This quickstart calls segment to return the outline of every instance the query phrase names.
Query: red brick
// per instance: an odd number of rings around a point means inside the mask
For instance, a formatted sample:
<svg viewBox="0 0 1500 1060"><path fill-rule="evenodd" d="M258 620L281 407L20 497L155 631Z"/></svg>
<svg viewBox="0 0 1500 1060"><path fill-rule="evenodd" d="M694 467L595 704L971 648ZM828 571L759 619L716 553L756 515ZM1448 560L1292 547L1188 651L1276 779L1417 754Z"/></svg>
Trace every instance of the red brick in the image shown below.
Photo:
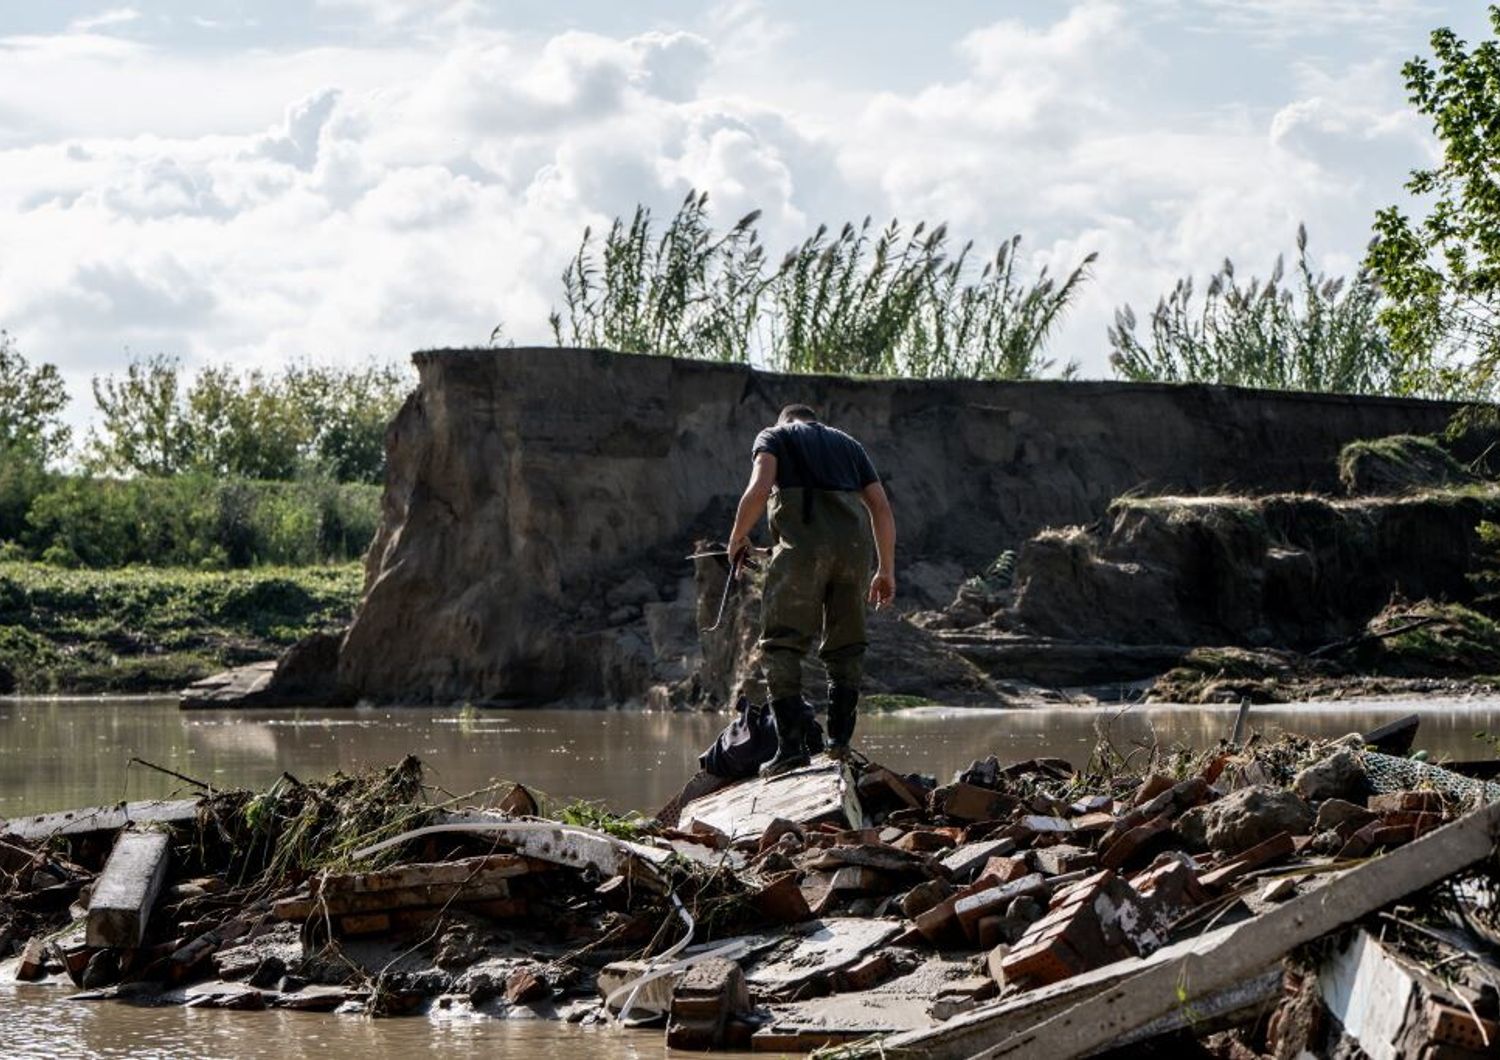
<svg viewBox="0 0 1500 1060"><path fill-rule="evenodd" d="M1117 819L1113 814L1101 811L1099 812L1092 812L1076 817L1072 820L1073 830L1078 833L1106 832L1115 825Z"/></svg>
<svg viewBox="0 0 1500 1060"><path fill-rule="evenodd" d="M1009 952L1000 965L1007 982L1027 981L1040 986L1060 981L1087 970L1083 963L1063 940L1053 940L1041 945L1022 946Z"/></svg>
<svg viewBox="0 0 1500 1060"><path fill-rule="evenodd" d="M1019 805L1019 800L1014 796L963 783L956 783L935 790L932 797L935 810L949 817L967 821L985 821L1003 818Z"/></svg>
<svg viewBox="0 0 1500 1060"><path fill-rule="evenodd" d="M811 912L806 897L798 886L795 872L787 872L774 878L751 898L752 904L759 913L772 921L785 924L798 923L811 918Z"/></svg>
<svg viewBox="0 0 1500 1060"><path fill-rule="evenodd" d="M1157 773L1149 776L1137 789L1132 800L1132 805L1138 807L1142 805L1173 787L1175 782L1169 775Z"/></svg>
<svg viewBox="0 0 1500 1060"><path fill-rule="evenodd" d="M1008 883L1028 875L1031 871L1024 857L1006 857L998 856L989 858L979 875L979 879L990 879L1000 884Z"/></svg>
<svg viewBox="0 0 1500 1060"><path fill-rule="evenodd" d="M1153 840L1169 831L1172 826L1172 817L1162 814L1132 828L1125 832L1104 848L1100 861L1107 868L1118 869L1135 857Z"/></svg>
<svg viewBox="0 0 1500 1060"><path fill-rule="evenodd" d="M1384 813L1392 811L1415 811L1441 813L1444 808L1444 801L1441 795L1434 791L1404 791L1392 793L1374 795L1367 802L1368 810L1377 813Z"/></svg>
<svg viewBox="0 0 1500 1060"><path fill-rule="evenodd" d="M907 833L891 844L894 848L913 853L931 853L955 847L954 837L946 833L933 830L920 830Z"/></svg>

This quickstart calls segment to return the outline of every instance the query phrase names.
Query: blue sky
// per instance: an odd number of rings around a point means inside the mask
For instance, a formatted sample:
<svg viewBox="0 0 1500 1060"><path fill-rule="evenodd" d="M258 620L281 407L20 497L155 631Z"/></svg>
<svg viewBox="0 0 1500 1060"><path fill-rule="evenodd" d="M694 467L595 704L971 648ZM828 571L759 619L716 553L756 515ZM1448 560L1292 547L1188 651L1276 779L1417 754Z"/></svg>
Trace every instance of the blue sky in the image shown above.
<svg viewBox="0 0 1500 1060"><path fill-rule="evenodd" d="M1228 255L1243 271L1265 273L1305 220L1318 264L1341 273L1358 261L1375 209L1400 199L1405 172L1432 159L1433 141L1405 102L1399 67L1443 24L1474 40L1487 32L1481 5L1403 0L1079 0L1075 2L586 2L398 0L89 3L0 0L0 320L30 357L58 362L81 397L92 374L118 369L131 353L170 352L189 364L275 365L293 356L348 362L437 345L483 343L498 320L514 341L543 341L560 270L582 231L642 202L667 211L692 187L706 189L724 218L761 207L770 245L787 247L818 225L863 217L944 220L986 250L1018 231L1033 268L1063 269L1098 250L1096 275L1050 350L1094 376L1108 375L1105 327L1121 303L1145 310L1182 274L1205 275Z"/></svg>

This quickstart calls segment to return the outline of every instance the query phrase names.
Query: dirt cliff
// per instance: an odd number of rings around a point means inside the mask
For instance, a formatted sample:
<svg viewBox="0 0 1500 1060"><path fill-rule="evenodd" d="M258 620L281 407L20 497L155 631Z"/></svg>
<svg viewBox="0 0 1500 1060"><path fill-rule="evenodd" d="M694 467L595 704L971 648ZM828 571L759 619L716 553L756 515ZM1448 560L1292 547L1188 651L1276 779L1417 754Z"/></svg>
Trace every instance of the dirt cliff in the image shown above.
<svg viewBox="0 0 1500 1060"><path fill-rule="evenodd" d="M357 695L384 701L567 702L605 704L639 700L654 686L684 682L700 670L698 595L693 565L684 560L698 538L722 538L747 472L750 440L787 402L806 402L865 442L891 494L900 530L901 607L945 605L962 579L1045 528L1090 523L1127 491L1258 494L1337 490L1336 455L1349 440L1440 430L1452 407L1423 401L1249 391L1219 387L1077 382L882 381L761 373L742 366L620 355L600 350L536 349L432 351L415 355L421 382L390 428L383 522L367 557L367 592L339 653L339 680ZM896 676L875 670L875 682L893 688Z"/></svg>

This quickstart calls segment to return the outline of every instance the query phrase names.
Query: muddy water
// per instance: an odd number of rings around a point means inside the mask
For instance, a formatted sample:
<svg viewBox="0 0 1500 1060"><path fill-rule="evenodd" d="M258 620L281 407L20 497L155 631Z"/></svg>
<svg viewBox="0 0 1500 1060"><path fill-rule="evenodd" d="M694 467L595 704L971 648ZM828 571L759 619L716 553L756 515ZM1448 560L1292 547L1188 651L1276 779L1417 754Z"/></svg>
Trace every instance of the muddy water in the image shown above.
<svg viewBox="0 0 1500 1060"><path fill-rule="evenodd" d="M504 779L517 779L555 797L601 799L613 809L652 812L671 797L696 768L696 756L726 720L720 716L564 711L499 712L414 709L178 712L172 700L0 700L0 817L159 795L185 789L181 782L130 762L134 756L223 788L264 786L284 771L309 780L340 769L389 764L412 752L424 760L430 782L458 795ZM989 752L1010 760L1049 753L1084 764L1102 725L1122 752L1143 741L1208 746L1233 728L1234 708L1134 707L1125 711L1058 708L1003 711L925 708L861 718L857 742L872 758L904 771L922 771L942 778ZM1250 726L1269 732L1288 728L1311 735L1338 735L1418 710L1423 716L1419 743L1437 756L1459 759L1491 757L1494 749L1473 737L1478 730L1500 733L1500 698L1439 702L1374 701L1252 710Z"/></svg>
<svg viewBox="0 0 1500 1060"><path fill-rule="evenodd" d="M652 811L667 800L696 767L696 755L723 723L723 717L548 711L514 712L384 709L180 713L171 700L0 700L0 817L166 794L183 788L181 782L129 762L135 756L218 786L264 786L284 771L303 778L394 761L411 752L425 760L430 781L453 793L468 793L505 778L519 779L555 797L600 799L615 809ZM395 1060L409 1056L628 1057L663 1055L660 1032L622 1034L543 1023L421 1019L375 1021L294 1013L249 1013L68 1003L61 989L0 984L0 1053L8 1057L323 1057L359 1055L368 1060ZM1073 708L990 711L923 708L862 719L857 741L872 758L905 771L923 771L943 778L989 752L1012 759L1050 753L1083 764L1103 728L1120 752L1150 742L1204 746L1229 733L1233 708L1137 707L1122 711ZM1439 759L1493 758L1494 748L1474 738L1477 731L1500 733L1500 698L1454 701L1382 701L1254 709L1250 726L1268 733L1286 729L1325 737L1365 729L1415 710L1423 717L1418 743Z"/></svg>

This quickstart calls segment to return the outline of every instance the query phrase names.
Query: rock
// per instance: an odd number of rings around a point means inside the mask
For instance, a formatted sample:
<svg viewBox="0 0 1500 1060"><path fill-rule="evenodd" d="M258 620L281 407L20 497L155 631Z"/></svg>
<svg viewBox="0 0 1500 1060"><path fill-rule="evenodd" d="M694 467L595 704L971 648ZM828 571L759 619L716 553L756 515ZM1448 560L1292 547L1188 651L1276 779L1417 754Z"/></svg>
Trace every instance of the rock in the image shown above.
<svg viewBox="0 0 1500 1060"><path fill-rule="evenodd" d="M1179 816L1173 826L1174 831L1182 840L1187 850L1195 852L1208 850L1208 824L1209 806L1199 806L1188 810Z"/></svg>
<svg viewBox="0 0 1500 1060"><path fill-rule="evenodd" d="M1293 790L1307 800L1316 803L1327 799L1361 800L1368 794L1369 786L1367 775L1358 757L1348 749L1341 749L1299 772L1294 779Z"/></svg>
<svg viewBox="0 0 1500 1060"><path fill-rule="evenodd" d="M1208 846L1214 850L1234 854L1249 849L1282 832L1298 835L1306 834L1313 825L1314 815L1304 800L1292 792L1257 785L1238 789L1208 807L1206 835Z"/></svg>
<svg viewBox="0 0 1500 1060"><path fill-rule="evenodd" d="M504 995L507 1002L513 1005L526 1005L545 999L551 995L551 988L530 969L523 968L516 971L507 978L504 990Z"/></svg>
<svg viewBox="0 0 1500 1060"><path fill-rule="evenodd" d="M85 989L98 989L112 985L120 979L119 957L115 950L98 950L90 957L81 977L80 985Z"/></svg>

